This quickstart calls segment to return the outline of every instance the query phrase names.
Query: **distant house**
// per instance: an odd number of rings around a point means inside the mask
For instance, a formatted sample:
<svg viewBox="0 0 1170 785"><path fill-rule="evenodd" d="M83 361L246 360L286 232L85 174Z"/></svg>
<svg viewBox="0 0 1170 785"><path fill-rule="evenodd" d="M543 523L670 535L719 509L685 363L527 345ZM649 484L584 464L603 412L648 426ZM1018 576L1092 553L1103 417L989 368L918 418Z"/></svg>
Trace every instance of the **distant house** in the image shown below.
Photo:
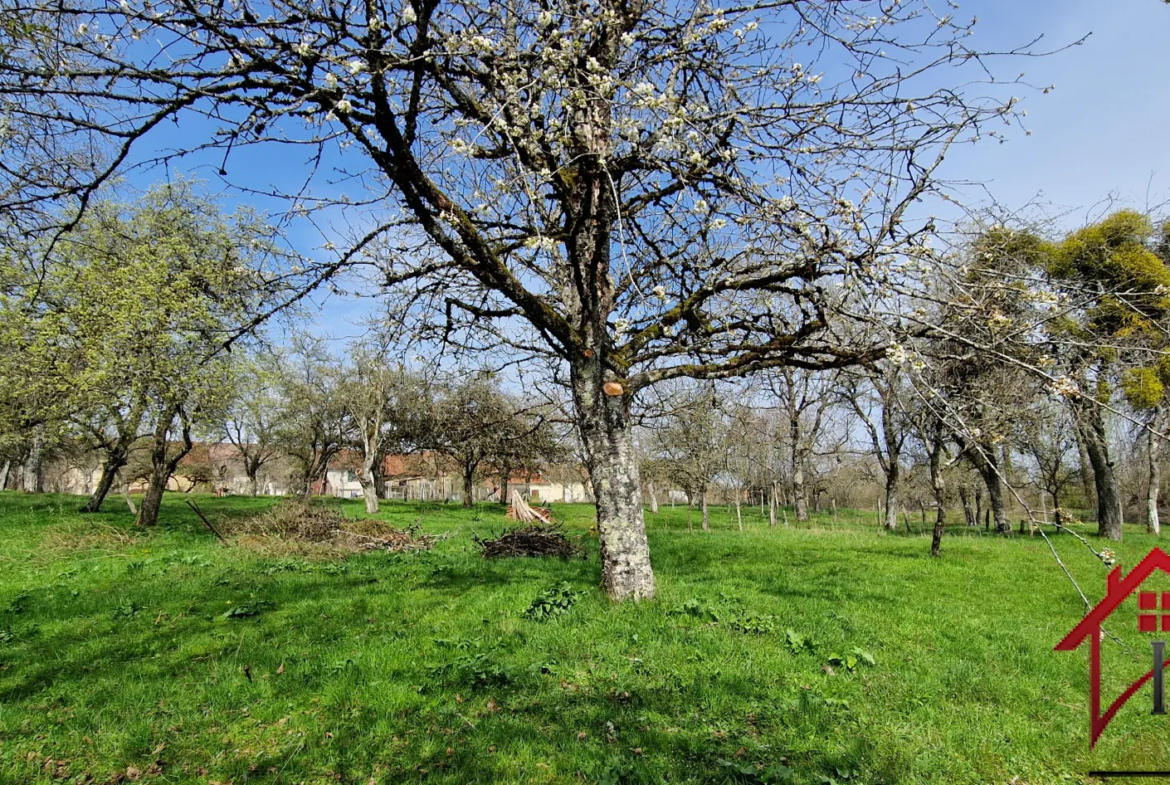
<svg viewBox="0 0 1170 785"><path fill-rule="evenodd" d="M387 499L436 501L461 500L463 490L461 474L442 457L429 452L386 456L381 469L380 497ZM195 443L168 482L168 490L186 493L197 489L239 495L251 494L251 484L245 472L239 449L234 443ZM548 473L516 474L509 479L508 491L519 490L532 503L590 502L592 498L583 470L579 466L551 467ZM87 452L82 458L57 462L47 473L46 486L57 492L87 495L96 487L101 475L100 463L96 454ZM355 499L363 497L357 474L361 456L355 451L343 450L330 461L324 478L313 485L313 494ZM279 456L261 468L257 485L258 494L277 496L290 494L295 484L288 461ZM489 471L475 489L476 501L494 500L503 501L503 482ZM139 478L129 485L133 493L145 492L147 481ZM139 452L137 459L140 463L146 457Z"/></svg>
<svg viewBox="0 0 1170 785"><path fill-rule="evenodd" d="M382 467L383 483L381 498L404 500L456 500L462 497L462 478L440 457L427 452L418 454L386 456ZM513 476L509 482L509 490L521 490L527 500L535 502L585 502L591 500L583 480L553 481L539 474ZM331 462L324 481L315 488L318 493L343 498L362 498L362 490L357 475L360 458L355 452L343 451ZM501 500L502 486L500 478L489 475L476 486L476 501Z"/></svg>

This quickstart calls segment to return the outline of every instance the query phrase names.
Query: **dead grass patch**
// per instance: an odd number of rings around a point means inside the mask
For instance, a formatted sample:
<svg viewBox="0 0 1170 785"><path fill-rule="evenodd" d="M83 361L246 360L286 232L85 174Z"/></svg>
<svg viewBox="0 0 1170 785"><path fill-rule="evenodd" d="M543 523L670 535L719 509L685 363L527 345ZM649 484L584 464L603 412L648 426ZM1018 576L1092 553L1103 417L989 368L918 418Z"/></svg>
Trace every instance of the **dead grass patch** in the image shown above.
<svg viewBox="0 0 1170 785"><path fill-rule="evenodd" d="M367 551L403 552L429 550L441 537L422 533L418 523L404 530L375 519L349 519L338 511L321 505L294 500L282 503L258 515L216 524L224 536L232 538L236 545L276 555L292 555L312 557L342 556Z"/></svg>

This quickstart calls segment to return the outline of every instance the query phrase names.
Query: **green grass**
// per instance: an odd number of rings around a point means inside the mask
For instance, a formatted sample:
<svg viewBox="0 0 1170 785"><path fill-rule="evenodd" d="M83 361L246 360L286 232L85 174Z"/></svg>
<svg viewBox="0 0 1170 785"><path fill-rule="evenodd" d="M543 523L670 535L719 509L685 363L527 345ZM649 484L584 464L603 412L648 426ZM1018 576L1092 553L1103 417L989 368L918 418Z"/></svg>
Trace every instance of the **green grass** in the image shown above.
<svg viewBox="0 0 1170 785"><path fill-rule="evenodd" d="M1039 537L1002 537L951 529L940 560L928 557L929 536L880 534L870 514L821 515L812 525L769 530L751 509L744 534L716 507L713 533L687 532L683 508L647 517L660 597L651 603L612 605L599 591L595 540L587 560L482 560L470 537L504 525L501 509L391 503L380 516L403 526L420 517L427 531L453 533L431 553L405 556L366 553L339 564L272 556L220 546L176 496L168 496L158 531L137 533L119 498L100 515L80 516L77 497L0 494L0 783L111 782L132 767L145 781L208 783L754 783L1079 783L1090 768L1170 768L1170 719L1150 717L1148 694L1140 694L1120 713L1093 754L1088 750L1087 652L1055 653L1051 647L1081 618L1082 604ZM1127 609L1114 629L1130 646L1106 645L1117 677L1148 668L1149 650ZM1081 544L1066 535L1055 540L1062 557L1094 601L1104 592L1104 569ZM212 520L263 510L271 500L199 498ZM1116 552L1127 569L1154 543L1134 527ZM592 508L564 505L556 511L582 532L591 524ZM537 595L563 583L551 613L525 614ZM346 514L360 515L360 504L345 502Z"/></svg>

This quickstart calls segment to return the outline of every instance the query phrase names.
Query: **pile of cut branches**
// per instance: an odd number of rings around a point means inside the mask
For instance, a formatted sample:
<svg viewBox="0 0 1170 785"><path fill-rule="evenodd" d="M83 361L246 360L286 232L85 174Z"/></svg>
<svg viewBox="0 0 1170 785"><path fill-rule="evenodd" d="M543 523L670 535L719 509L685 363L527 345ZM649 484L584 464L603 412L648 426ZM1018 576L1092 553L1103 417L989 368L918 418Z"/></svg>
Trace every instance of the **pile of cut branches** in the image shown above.
<svg viewBox="0 0 1170 785"><path fill-rule="evenodd" d="M349 519L335 508L298 500L291 500L279 504L260 514L220 524L225 535L235 537L237 544L265 547L284 545L299 551L309 549L347 553L375 550L398 552L429 550L440 537L422 533L418 521L404 530L374 519Z"/></svg>
<svg viewBox="0 0 1170 785"><path fill-rule="evenodd" d="M473 539L480 547L485 558L517 557L522 556L556 556L566 559L577 556L585 559L586 551L577 540L568 536L559 524L534 524L512 529L493 539L483 539L473 533Z"/></svg>

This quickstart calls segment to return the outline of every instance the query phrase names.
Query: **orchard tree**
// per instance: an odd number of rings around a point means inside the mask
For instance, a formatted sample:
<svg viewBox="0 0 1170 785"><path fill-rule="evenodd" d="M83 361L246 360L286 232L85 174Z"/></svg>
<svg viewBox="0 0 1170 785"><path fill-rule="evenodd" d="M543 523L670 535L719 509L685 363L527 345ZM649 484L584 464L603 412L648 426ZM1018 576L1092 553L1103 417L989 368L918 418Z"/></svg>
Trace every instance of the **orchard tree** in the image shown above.
<svg viewBox="0 0 1170 785"><path fill-rule="evenodd" d="M565 0L492 4L462 0L289 0L277 5L243 0L229 4L86 0L24 0L23 16L59 32L59 45L45 50L11 40L15 55L0 65L0 99L13 122L44 121L62 146L103 136L113 149L82 184L38 175L35 156L14 155L11 163L35 198L68 198L78 208L151 137L187 117L207 134L184 147L228 176L237 155L256 145L289 145L298 159L311 152L303 183L252 188L287 198L293 214L368 204L362 235L311 269L317 283L358 261L378 261L410 334L473 350L505 346L565 368L597 506L603 585L614 599L653 597L655 585L644 528L630 405L641 388L674 378L723 379L771 368L844 366L881 355L890 339L850 341L835 323L869 313L857 303L883 288L893 267L924 256L933 223L917 204L937 193L936 171L953 143L1000 135L1019 115L1018 101L991 77L991 55L968 47L972 25L924 0L750 2L720 9L706 0ZM356 197L320 186L333 169L371 190ZM138 154L161 162L181 155L171 148Z"/></svg>
<svg viewBox="0 0 1170 785"><path fill-rule="evenodd" d="M241 362L237 370L234 396L227 408L221 431L222 437L235 447L242 467L249 483L249 491L252 496L258 496L260 471L280 457L278 438L280 424L281 404L278 391L279 382L278 357L271 354L258 354Z"/></svg>
<svg viewBox="0 0 1170 785"><path fill-rule="evenodd" d="M889 362L869 364L861 373L842 375L840 392L845 404L852 408L865 430L872 444L874 455L885 478L885 529L896 532L900 505L899 490L901 479L901 457L910 429L906 412L907 403L904 399L910 394L906 389L900 366ZM934 457L935 451L932 445L926 450L929 456Z"/></svg>
<svg viewBox="0 0 1170 785"><path fill-rule="evenodd" d="M425 407L424 397L427 393L427 381L419 376L410 374L400 365L388 361L384 347L357 345L351 352L350 362L345 368L338 390L339 399L349 421L350 438L361 459L356 474L363 493L367 514L378 512L378 488L384 460L391 452L402 454L412 451L421 437L421 412Z"/></svg>
<svg viewBox="0 0 1170 785"><path fill-rule="evenodd" d="M710 531L709 490L717 474L725 468L726 450L726 423L714 385L682 385L670 399L670 412L655 430L653 443L670 477L686 491L690 505L698 503L701 513L701 526L704 531Z"/></svg>
<svg viewBox="0 0 1170 785"><path fill-rule="evenodd" d="M458 468L462 479L462 504L466 507L474 506L476 482L487 474L502 472L507 475L514 468L535 468L540 458L533 455L532 445L550 445L549 424L541 414L514 400L500 389L498 381L490 374L474 374L465 378L453 379L435 386L421 429L420 443L423 447L447 458Z"/></svg>
<svg viewBox="0 0 1170 785"><path fill-rule="evenodd" d="M1116 541L1122 538L1121 502L1106 433L1105 410L1110 404L1120 374L1124 393L1137 408L1146 410L1156 417L1162 396L1163 376L1170 379L1170 372L1161 366L1170 318L1170 269L1156 251L1166 248L1166 226L1159 235L1149 218L1131 210L1120 210L1048 247L1048 272L1067 304L1062 317L1052 322L1049 330L1053 354L1061 362L1061 392L1066 395L1092 468L1096 491L1099 535ZM1148 426L1151 433L1158 427L1153 420Z"/></svg>
<svg viewBox="0 0 1170 785"><path fill-rule="evenodd" d="M276 443L292 465L291 480L299 496L306 501L312 496L314 484L325 477L331 461L344 449L349 434L346 410L341 392L344 376L344 370L320 342L298 336L293 339L293 349L283 357L279 367L278 390L281 401L275 435Z"/></svg>
<svg viewBox="0 0 1170 785"><path fill-rule="evenodd" d="M5 398L35 387L37 399L59 391L53 407L83 428L93 446L103 452L102 479L82 510L97 511L138 438L148 436L154 467L138 519L141 526L154 525L165 485L185 453L192 426L217 419L231 389L231 362L225 346L250 334L254 311L267 294L279 289L266 270L273 231L249 211L227 216L214 200L201 196L190 182L180 180L155 188L133 203L102 201L86 212L78 226L60 238L44 265L27 260L21 268L24 277L0 307L8 324L24 325L16 339L28 373L25 382L6 377L3 383L18 385Z"/></svg>

